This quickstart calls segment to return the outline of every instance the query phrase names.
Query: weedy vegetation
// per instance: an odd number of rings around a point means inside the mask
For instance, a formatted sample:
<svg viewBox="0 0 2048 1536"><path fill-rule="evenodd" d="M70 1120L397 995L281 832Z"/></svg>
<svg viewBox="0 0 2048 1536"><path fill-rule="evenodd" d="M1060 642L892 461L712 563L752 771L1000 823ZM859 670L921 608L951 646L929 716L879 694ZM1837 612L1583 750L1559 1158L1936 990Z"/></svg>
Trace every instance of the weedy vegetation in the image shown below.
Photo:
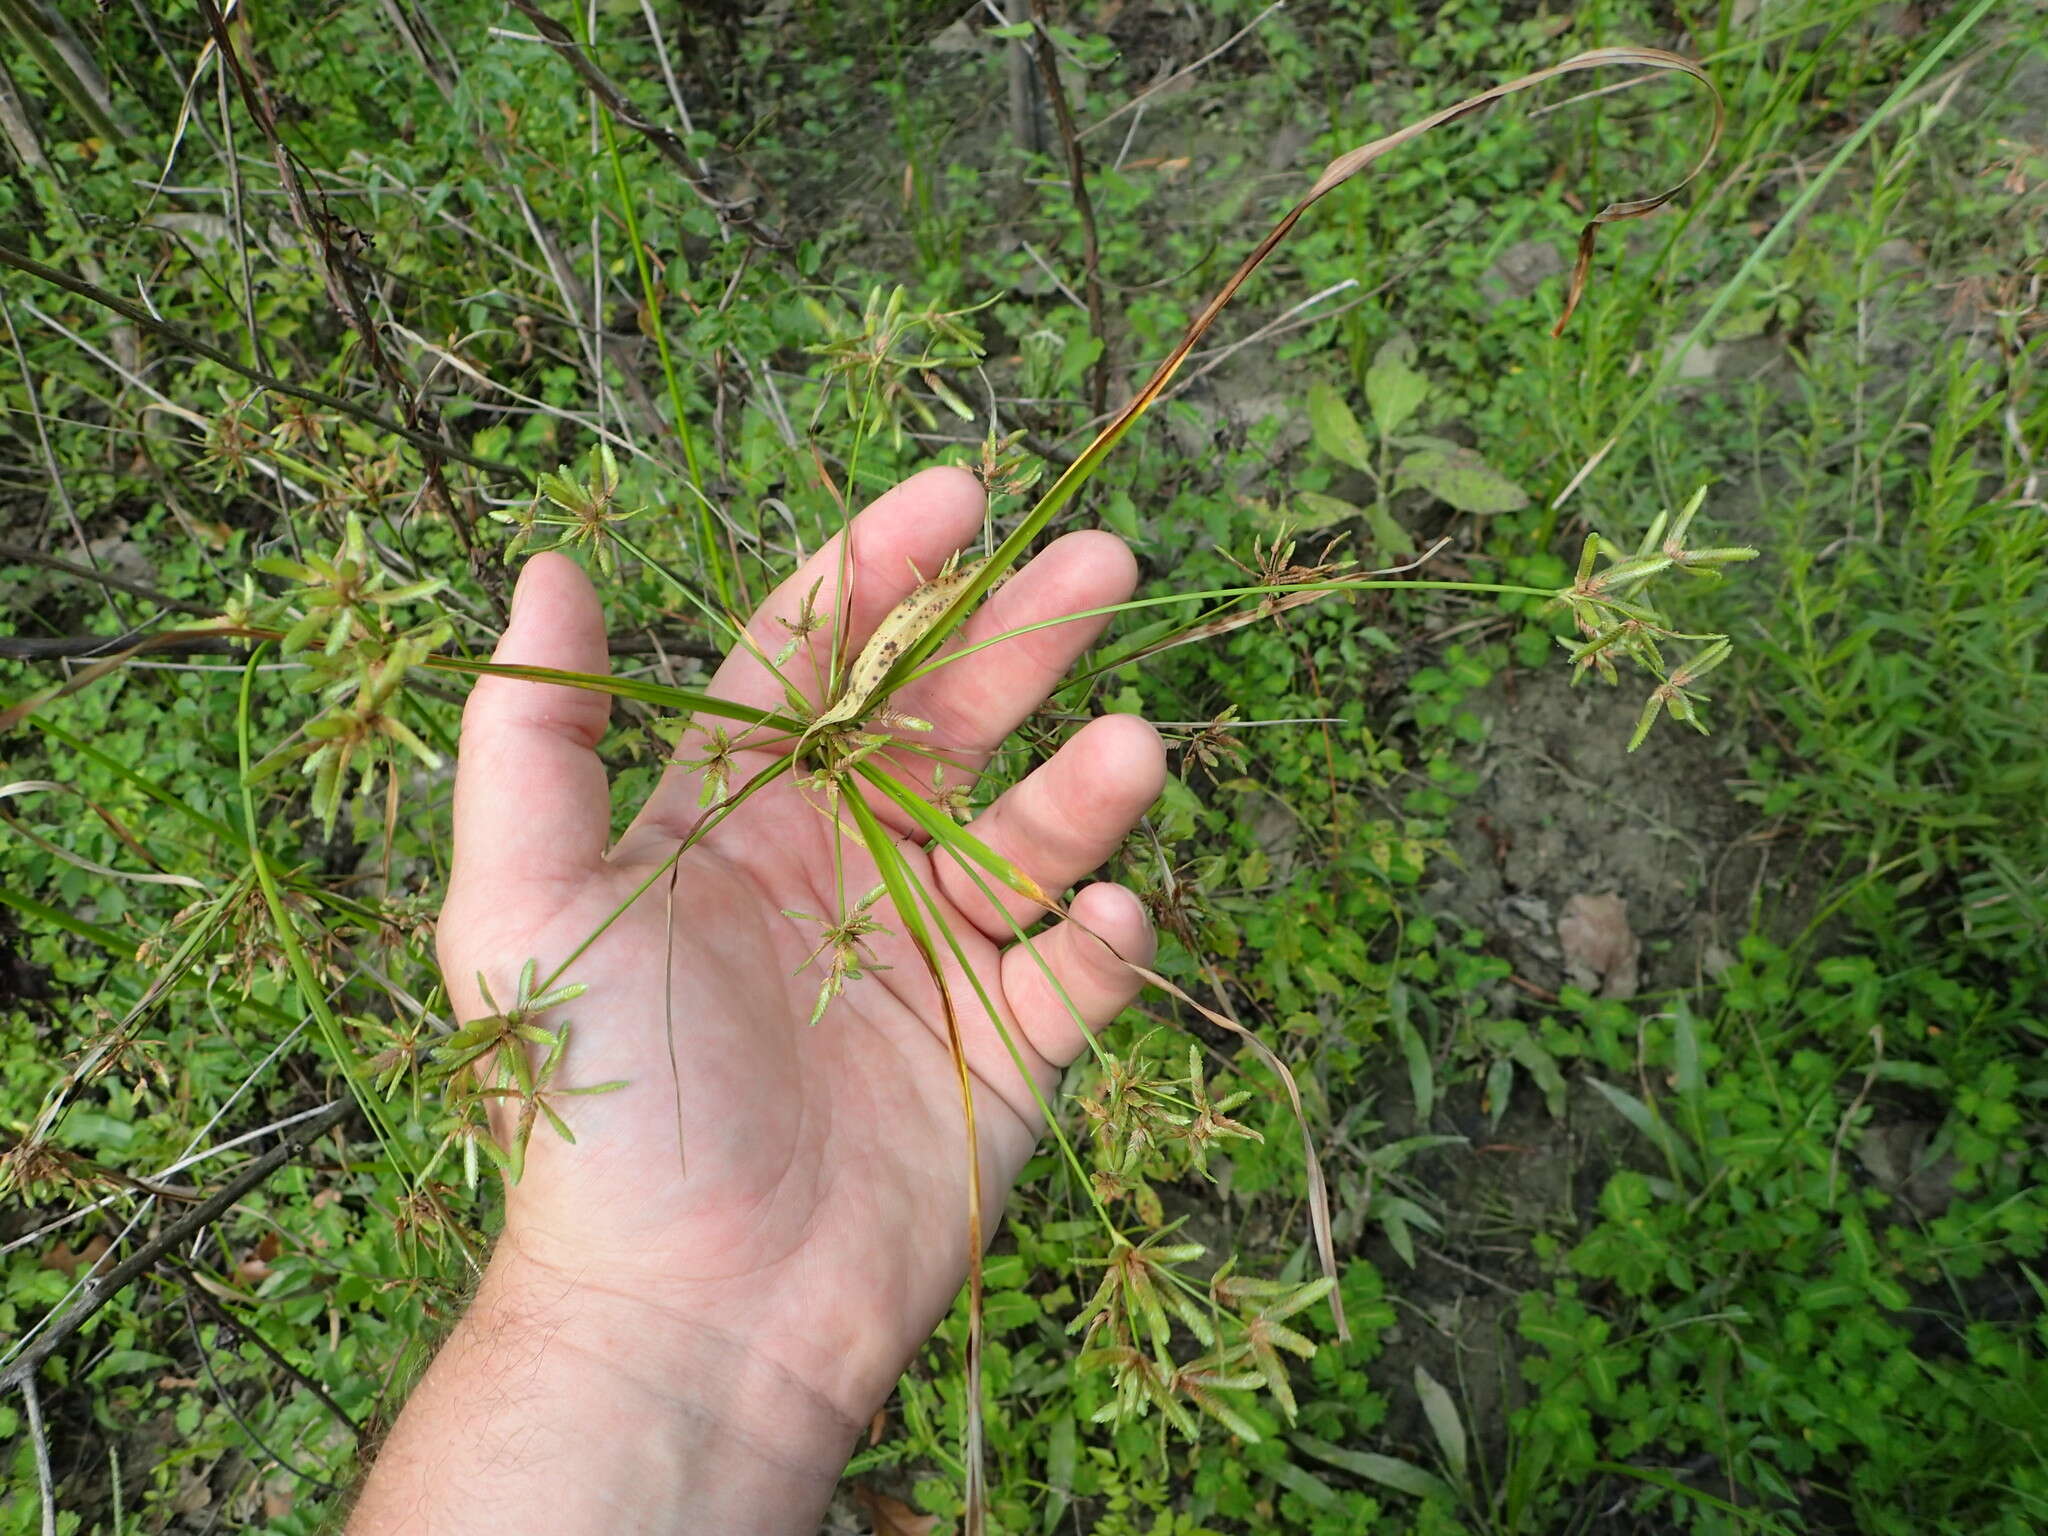
<svg viewBox="0 0 2048 1536"><path fill-rule="evenodd" d="M547 6L427 0L299 14L3 0L0 492L0 752L0 1352L1 1530L321 1529L466 1293L533 1136L573 1138L572 1052L579 955L541 955L460 1025L432 956L462 680L488 673L604 690L616 703L605 754L622 807L678 760L703 783L695 841L787 778L880 879L787 920L807 934L820 1031L893 933L940 979L958 938L883 821L902 817L979 889L1070 914L962 823L1093 716L1121 710L1160 721L1180 768L1112 870L1141 891L1164 941L1143 997L1042 1102L1051 1128L963 1297L848 1466L841 1526L885 1532L2027 1532L2048 1518L2041 1045L2048 956L2041 351L2048 30L1986 1L1905 9L1854 0L1525 8L1310 0L1012 8ZM1092 654L983 771L947 761L901 696L965 654L961 625L1048 534L1080 522L1122 533L1147 575ZM971 467L991 495L986 536L851 646L843 597L812 592L771 651L743 627L761 594L883 487L934 459ZM512 561L563 548L597 573L612 627L609 676L492 664ZM709 665L737 645L780 679L776 709L708 693Z"/></svg>

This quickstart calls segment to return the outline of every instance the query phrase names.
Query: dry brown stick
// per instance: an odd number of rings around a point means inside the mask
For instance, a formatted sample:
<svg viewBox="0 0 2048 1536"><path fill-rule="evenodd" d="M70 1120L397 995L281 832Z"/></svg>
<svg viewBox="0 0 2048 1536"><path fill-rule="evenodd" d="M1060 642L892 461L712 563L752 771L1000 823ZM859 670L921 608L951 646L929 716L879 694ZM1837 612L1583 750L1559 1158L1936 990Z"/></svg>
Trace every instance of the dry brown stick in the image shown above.
<svg viewBox="0 0 2048 1536"><path fill-rule="evenodd" d="M1128 100L1122 105L1081 129L1077 137L1086 138L1129 112L1141 107L1156 95L1196 72L1228 51L1275 12L1284 8L1287 0L1274 0L1266 8L1218 46L1186 66L1171 72Z"/></svg>
<svg viewBox="0 0 2048 1536"><path fill-rule="evenodd" d="M31 662L107 658L145 638L140 632L123 635L87 635L50 637L0 636L0 660ZM608 652L615 656L677 655L705 661L720 661L726 653L711 642L691 637L677 638L640 633L609 637ZM227 636L192 633L150 646L150 653L156 656L247 655L249 644ZM191 613L204 611L184 605Z"/></svg>
<svg viewBox="0 0 2048 1536"><path fill-rule="evenodd" d="M425 453L435 453L479 469L510 476L526 487L532 484L531 476L518 466L502 461L478 457L344 398L323 391L294 384L251 367L225 351L165 321L144 307L46 264L0 242L0 266L11 267L59 287L123 316L142 328L274 392L328 409L399 437Z"/></svg>
<svg viewBox="0 0 2048 1536"><path fill-rule="evenodd" d="M1018 147L1034 157L1044 148L1034 81L1036 71L1033 46L1025 35L1010 38L1005 52L1011 135ZM1028 24L1031 18L1031 0L1007 0L1003 14L1011 25Z"/></svg>
<svg viewBox="0 0 2048 1536"><path fill-rule="evenodd" d="M23 1383L27 1423L37 1472L42 1512L41 1529L45 1536L55 1536L57 1529L57 1514L52 1460L39 1397L34 1381L30 1379Z"/></svg>
<svg viewBox="0 0 2048 1536"><path fill-rule="evenodd" d="M155 603L162 608L195 615L208 615L213 611L201 605L171 597L145 585L53 555L8 542L0 542L0 563L18 563L39 566L130 594Z"/></svg>
<svg viewBox="0 0 2048 1536"><path fill-rule="evenodd" d="M124 1261L80 1287L78 1298L65 1314L47 1325L0 1374L0 1392L29 1384L45 1361L130 1283L150 1270L165 1254L224 1215L239 1200L326 1131L339 1124L354 1107L353 1099L337 1099L287 1131L278 1145L241 1168L221 1189L164 1229Z"/></svg>
<svg viewBox="0 0 2048 1536"><path fill-rule="evenodd" d="M213 1366L211 1350L200 1334L198 1314L192 1303L194 1290L188 1286L181 1298L193 1349L205 1377L219 1401L249 1442L266 1458L300 1480L331 1496L343 1491L339 1486L306 1469L270 1445L244 1415Z"/></svg>
<svg viewBox="0 0 2048 1536"><path fill-rule="evenodd" d="M223 64L234 76L249 113L270 148L292 218L301 235L317 248L330 301L344 322L357 333L371 367L404 417L423 426L422 439L434 446L422 448L422 469L427 500L448 522L471 569L481 577L484 569L469 517L448 488L442 467L446 433L437 408L420 385L408 381L391 358L333 240L338 220L326 206L324 195L315 183L314 195L321 202L317 214L299 174L296 156L283 142L266 91L254 72L254 62L239 49L215 0L200 1Z"/></svg>
<svg viewBox="0 0 2048 1536"><path fill-rule="evenodd" d="M643 114L570 32L531 0L511 0L512 6L530 21L540 36L577 74L591 94L623 125L643 137L678 170L686 186L724 222L741 229L772 249L783 250L789 243L780 232L763 225L744 212L745 204L724 200L702 180L687 145L673 130Z"/></svg>
<svg viewBox="0 0 2048 1536"><path fill-rule="evenodd" d="M0 0L0 32L11 32L15 38L17 55L33 62L40 73L93 133L110 142L120 142L124 133L107 110L112 104L104 95L104 81L89 82L75 73L65 50L59 49L44 23L39 8L33 8L28 0Z"/></svg>
<svg viewBox="0 0 2048 1536"><path fill-rule="evenodd" d="M4 137L16 159L24 168L49 174L49 163L42 149L36 130L36 124L25 95L12 79L4 58L0 58L0 137Z"/></svg>
<svg viewBox="0 0 2048 1536"><path fill-rule="evenodd" d="M1088 313L1090 330L1100 347L1091 376L1091 409L1099 417L1106 409L1111 360L1109 341L1105 328L1099 269L1100 248L1094 212L1087 186L1087 172L1070 106L1059 73L1057 54L1044 21L1041 0L1032 0L1033 31L1038 61L1067 160L1071 193L1082 227L1084 243L1083 293Z"/></svg>
<svg viewBox="0 0 2048 1536"><path fill-rule="evenodd" d="M358 1439L362 1428L334 1399L322 1385L293 1364L264 1336L259 1328L236 1317L207 1290L196 1268L182 1259L173 1259L173 1265L187 1276L189 1284L188 1294L220 1324L247 1338L269 1359L315 1397Z"/></svg>

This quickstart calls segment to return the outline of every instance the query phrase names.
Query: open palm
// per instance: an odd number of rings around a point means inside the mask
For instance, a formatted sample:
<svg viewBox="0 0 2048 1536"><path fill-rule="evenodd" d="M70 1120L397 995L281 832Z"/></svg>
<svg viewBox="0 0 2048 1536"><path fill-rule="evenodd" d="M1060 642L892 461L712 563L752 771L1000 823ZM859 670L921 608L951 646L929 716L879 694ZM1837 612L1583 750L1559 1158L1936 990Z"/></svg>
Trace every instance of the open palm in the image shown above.
<svg viewBox="0 0 2048 1536"><path fill-rule="evenodd" d="M958 1291L968 1260L968 1168L960 1089L940 995L886 898L864 947L874 963L810 1026L824 971L811 957L829 923L876 885L875 868L820 795L785 775L714 828L574 961L563 979L588 986L550 1022L571 1024L558 1087L624 1081L614 1093L554 1100L578 1137L570 1146L541 1128L508 1200L506 1243L537 1271L632 1309L657 1353L665 1328L715 1334L849 1424L864 1421ZM458 781L455 873L438 940L459 1013L486 1014L478 976L506 1003L528 958L552 972L669 858L701 815L697 774L675 766L611 848L607 779L595 750L609 715L605 696L572 688L486 677L465 711ZM1105 1024L1134 995L1136 978L1101 941L1142 964L1152 944L1140 903L1116 885L1087 887L1030 954L1013 936L1041 914L1019 897L1004 912L948 858L927 856L905 821L893 825L962 950L945 959L972 1081L988 1221L1043 1130L1033 1091L978 998L984 992L1002 1013L1025 1070L1046 1090L1083 1044L1078 1023ZM1117 715L1095 721L976 819L973 831L1049 891L1065 889L1100 864L1157 794L1164 766L1158 737L1141 720ZM850 599L834 603L841 560L836 540L773 593L749 625L758 653L779 653L817 581L816 612L848 616L840 646L855 649L891 607L982 528L981 488L964 471L930 470L885 495L850 525ZM916 742L968 776L1048 694L1103 624L1086 618L1016 636L930 674L892 701L934 728ZM967 643L1122 600L1134 584L1135 566L1120 540L1090 531L1059 539L989 600L963 631ZM570 560L544 554L526 566L498 661L591 672L607 667L597 595ZM712 692L769 710L786 706L784 689L756 654L739 649L719 669ZM827 673L829 624L781 668L799 683ZM742 784L769 756L741 749L730 782Z"/></svg>

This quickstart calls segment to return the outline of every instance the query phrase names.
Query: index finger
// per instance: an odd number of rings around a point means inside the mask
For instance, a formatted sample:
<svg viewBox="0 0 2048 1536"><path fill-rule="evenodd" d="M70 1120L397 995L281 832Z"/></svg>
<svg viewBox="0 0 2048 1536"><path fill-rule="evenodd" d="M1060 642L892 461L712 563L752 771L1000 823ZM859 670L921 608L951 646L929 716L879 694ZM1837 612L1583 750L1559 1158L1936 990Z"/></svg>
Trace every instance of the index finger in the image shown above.
<svg viewBox="0 0 2048 1536"><path fill-rule="evenodd" d="M795 687L814 705L823 699L835 655L851 656L897 604L981 530L986 498L979 482L965 469L941 466L919 472L878 498L775 588L746 623L745 640L735 646L715 673L709 691L723 698L770 711L788 708L787 685ZM636 821L680 834L699 818L694 772L671 765ZM795 641L786 661L775 661Z"/></svg>

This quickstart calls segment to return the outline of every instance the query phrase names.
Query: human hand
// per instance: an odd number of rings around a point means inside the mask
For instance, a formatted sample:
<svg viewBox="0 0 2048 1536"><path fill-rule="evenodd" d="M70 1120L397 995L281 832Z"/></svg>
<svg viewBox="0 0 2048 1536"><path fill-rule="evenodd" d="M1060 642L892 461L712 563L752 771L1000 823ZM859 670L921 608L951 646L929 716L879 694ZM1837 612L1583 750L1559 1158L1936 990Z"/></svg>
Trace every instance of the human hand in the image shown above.
<svg viewBox="0 0 2048 1536"><path fill-rule="evenodd" d="M576 958L562 979L588 987L547 1024L571 1023L557 1085L626 1084L605 1095L554 1099L578 1140L535 1131L473 1322L409 1409L366 1494L362 1528L462 1473L424 1425L507 1356L535 1363L535 1382L579 1398L600 1423L607 1390L679 1416L730 1465L758 1452L774 1463L740 1507L709 1501L732 1490L700 1482L688 1512L737 1511L735 1529L797 1529L821 1507L853 1438L956 1296L968 1266L968 1167L959 1086L937 990L885 898L866 946L880 964L809 1025L822 974L808 959L822 934L791 909L832 918L878 880L857 839L843 837L844 883L834 869L836 825L822 798L785 775L714 828ZM462 1019L488 1014L476 977L504 1004L528 958L546 975L578 949L672 853L702 816L698 773L674 765L609 853L610 803L597 747L609 714L605 695L563 686L485 677L466 708L457 778L455 870L438 935L445 973ZM1008 918L948 859L927 856L906 836L905 856L941 901L980 985L998 1005L1039 1089L1048 1091L1084 1042L1068 1005L1092 1028L1110 1021L1137 991L1137 977L1102 943L1143 964L1153 944L1140 902L1116 885L1087 886L1036 946L1066 997L1012 938L1041 913L1007 892ZM1061 891L1101 864L1160 791L1164 758L1156 732L1132 716L1098 718L976 819L971 830L1049 891ZM1044 698L1104 625L1095 617L1015 636L913 682L892 702L935 728L915 743L970 774ZM920 473L852 522L849 656L903 595L982 530L982 493L964 470ZM1032 1092L955 962L946 958L974 1091L986 1227L1044 1128ZM1064 536L995 593L962 632L972 642L1124 599L1136 581L1130 552L1108 533ZM542 554L525 566L497 661L588 672L608 667L597 596L571 561ZM776 655L815 581L817 613L833 614L840 562L836 539L773 593L748 626L759 653ZM767 710L785 707L783 688L758 656L739 649L719 669L711 691ZM781 670L802 684L828 671L829 622ZM516 1411L499 1432L475 1426L482 1454L532 1429ZM730 773L737 787L770 758L744 747ZM560 1483L586 1472L566 1439Z"/></svg>

